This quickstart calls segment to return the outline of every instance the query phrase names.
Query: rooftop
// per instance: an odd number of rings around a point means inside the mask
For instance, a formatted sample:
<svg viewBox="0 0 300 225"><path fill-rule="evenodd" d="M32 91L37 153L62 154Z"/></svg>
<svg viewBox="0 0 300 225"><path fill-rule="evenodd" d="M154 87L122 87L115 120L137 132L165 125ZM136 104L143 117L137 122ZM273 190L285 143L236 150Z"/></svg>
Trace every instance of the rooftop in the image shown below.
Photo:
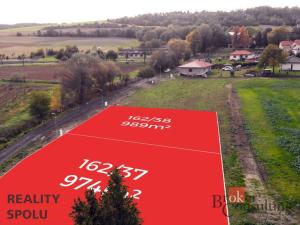
<svg viewBox="0 0 300 225"><path fill-rule="evenodd" d="M300 45L300 39L296 40L295 39L294 44Z"/></svg>
<svg viewBox="0 0 300 225"><path fill-rule="evenodd" d="M213 65L209 63L201 60L196 60L194 61L193 61L189 63L179 66L179 68L205 68L210 67Z"/></svg>
<svg viewBox="0 0 300 225"><path fill-rule="evenodd" d="M282 46L290 46L295 42L291 41L281 41L280 44Z"/></svg>
<svg viewBox="0 0 300 225"><path fill-rule="evenodd" d="M249 51L245 50L238 50L233 52L232 51L231 55L250 55L253 54Z"/></svg>

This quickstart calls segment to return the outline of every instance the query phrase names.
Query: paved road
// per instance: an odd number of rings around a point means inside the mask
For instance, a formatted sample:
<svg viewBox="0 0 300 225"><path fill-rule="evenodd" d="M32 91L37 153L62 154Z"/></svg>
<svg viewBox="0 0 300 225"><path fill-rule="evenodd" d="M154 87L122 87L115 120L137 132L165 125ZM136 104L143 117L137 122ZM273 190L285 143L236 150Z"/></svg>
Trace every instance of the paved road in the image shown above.
<svg viewBox="0 0 300 225"><path fill-rule="evenodd" d="M65 114L58 117L55 121L51 120L43 124L26 134L21 137L15 142L10 145L6 148L0 151L0 164L4 162L9 159L18 152L25 148L33 145L39 141L43 140L45 144L58 137L58 133L57 130L62 128L63 130L67 130L86 120L95 114L103 109L100 99L94 99L87 104L73 109ZM121 101L129 95L133 93L136 89L141 88L148 85L145 79L136 82L128 86L116 91L112 93L108 99L109 104L115 104ZM154 79L159 80L159 77Z"/></svg>

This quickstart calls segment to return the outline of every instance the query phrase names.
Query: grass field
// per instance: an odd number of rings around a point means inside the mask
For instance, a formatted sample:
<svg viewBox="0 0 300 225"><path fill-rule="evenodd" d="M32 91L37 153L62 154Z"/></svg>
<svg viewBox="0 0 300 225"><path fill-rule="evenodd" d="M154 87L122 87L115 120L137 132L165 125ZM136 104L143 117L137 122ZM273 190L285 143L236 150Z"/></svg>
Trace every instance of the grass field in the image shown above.
<svg viewBox="0 0 300 225"><path fill-rule="evenodd" d="M41 48L52 48L56 50L63 48L67 45L76 45L80 50L85 51L92 48L94 46L99 47L104 51L112 49L116 50L120 47L124 48L135 47L139 45L139 41L135 39L123 38L81 38L59 37L41 37L25 36L21 37L13 36L0 36L0 53L5 54L9 56L14 57L24 53L24 54L29 55L31 51L35 51Z"/></svg>
<svg viewBox="0 0 300 225"><path fill-rule="evenodd" d="M62 72L64 69L64 64L60 63L55 63L51 64L41 64L29 65L25 64L25 66L19 65L18 66L14 65L10 65L0 66L0 80L9 80L17 78L23 78L29 81L34 81L53 82L57 82L61 81L62 76ZM139 64L135 63L133 64L117 63L121 70L125 74L129 74L130 78L135 78L138 74L139 70L145 65L143 64Z"/></svg>
<svg viewBox="0 0 300 225"><path fill-rule="evenodd" d="M0 29L0 37L3 36L16 36L17 32L23 33L21 34L24 35L31 35L39 30L43 29L46 25L40 25L38 26L32 26L24 27L14 28L4 29Z"/></svg>
<svg viewBox="0 0 300 225"><path fill-rule="evenodd" d="M251 140L251 144L267 173L267 183L270 190L274 190L281 196L277 196L279 201L292 207L300 203L300 110L300 80L296 80L256 79L245 81L241 81L237 83L237 87L238 93L242 101L242 111Z"/></svg>
<svg viewBox="0 0 300 225"><path fill-rule="evenodd" d="M230 124L229 109L227 103L227 97L229 93L229 89L225 86L232 81L229 79L205 79L187 79L177 78L179 79L165 81L149 89L144 89L139 91L128 99L125 104L131 106L152 107L165 108L182 109L201 110L216 111L218 112L222 146L224 165L226 183L227 187L234 186L244 186L243 174L238 160L237 153L232 144L232 140ZM238 223L237 224L233 218L232 225L245 224L248 220L244 209L239 209L230 207L230 214L237 218Z"/></svg>
<svg viewBox="0 0 300 225"><path fill-rule="evenodd" d="M0 79L4 79L6 80L13 79L16 77L24 78L27 80L49 81L57 81L57 83L60 79L60 74L63 69L63 65L59 64L55 64L51 65L31 65L21 66L23 65L15 66L6 66L0 67Z"/></svg>

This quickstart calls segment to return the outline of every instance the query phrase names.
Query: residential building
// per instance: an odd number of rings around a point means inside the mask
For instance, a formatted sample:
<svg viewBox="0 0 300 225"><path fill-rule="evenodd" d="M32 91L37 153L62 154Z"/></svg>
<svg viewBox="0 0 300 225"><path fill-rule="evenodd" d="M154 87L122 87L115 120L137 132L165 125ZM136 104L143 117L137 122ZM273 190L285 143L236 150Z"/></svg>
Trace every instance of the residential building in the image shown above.
<svg viewBox="0 0 300 225"><path fill-rule="evenodd" d="M207 77L207 74L211 72L212 66L213 65L209 63L201 60L196 60L189 63L182 65L177 68L179 73L182 75L187 76L192 76Z"/></svg>
<svg viewBox="0 0 300 225"><path fill-rule="evenodd" d="M281 70L284 71L300 71L300 58L299 58L295 56L292 56L288 58L286 62L281 64Z"/></svg>
<svg viewBox="0 0 300 225"><path fill-rule="evenodd" d="M230 60L235 61L241 61L255 59L255 54L249 51L245 50L239 50L232 52L230 55Z"/></svg>
<svg viewBox="0 0 300 225"><path fill-rule="evenodd" d="M292 46L294 42L292 41L281 41L279 45L279 48L285 50L283 51L290 52L292 50Z"/></svg>

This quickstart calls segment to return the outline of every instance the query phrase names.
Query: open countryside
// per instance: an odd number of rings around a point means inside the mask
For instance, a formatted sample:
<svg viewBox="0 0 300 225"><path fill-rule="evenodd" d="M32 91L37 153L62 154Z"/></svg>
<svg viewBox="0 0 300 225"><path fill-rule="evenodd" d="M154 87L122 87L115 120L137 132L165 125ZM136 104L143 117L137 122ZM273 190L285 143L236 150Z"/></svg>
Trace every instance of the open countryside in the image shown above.
<svg viewBox="0 0 300 225"><path fill-rule="evenodd" d="M244 205L229 204L230 224L234 225L259 224L282 224L289 225L300 224L300 47L300 8L283 8L259 7L240 11L226 12L173 13L142 15L105 21L74 24L32 24L0 28L0 169L2 176L23 159L59 136L85 121L108 105L119 105L179 109L214 111L218 113L226 188L235 187L246 187L247 197ZM281 206L281 211L258 208L266 202Z"/></svg>
<svg viewBox="0 0 300 225"><path fill-rule="evenodd" d="M1 53L12 56L16 55L25 54L29 55L31 52L41 48L52 48L58 50L68 45L74 45L78 46L81 50L85 51L91 48L91 46L99 46L105 50L112 50L110 49L116 50L121 47L129 48L132 47L136 47L139 41L130 39L122 38L71 38L73 39L62 37L54 37L56 38L48 37L43 38L37 37L18 37L12 36L14 37L9 36L7 37L3 35L0 39L0 49Z"/></svg>

